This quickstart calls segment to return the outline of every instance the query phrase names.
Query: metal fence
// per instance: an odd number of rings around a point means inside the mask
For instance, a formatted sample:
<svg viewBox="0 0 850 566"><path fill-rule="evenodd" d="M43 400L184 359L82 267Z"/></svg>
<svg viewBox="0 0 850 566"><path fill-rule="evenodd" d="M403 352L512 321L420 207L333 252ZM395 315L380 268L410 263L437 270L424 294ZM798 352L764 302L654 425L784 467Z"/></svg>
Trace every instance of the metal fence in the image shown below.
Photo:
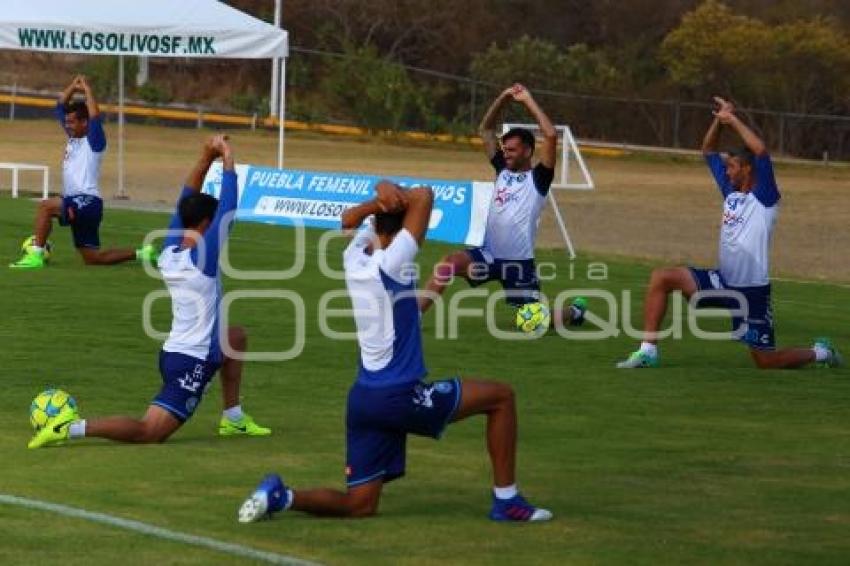
<svg viewBox="0 0 850 566"><path fill-rule="evenodd" d="M430 69L382 63L396 67L404 91L393 91L393 85L370 84L356 56L297 47L291 47L287 77L287 117L295 120L358 126L373 130L392 129L461 135L474 134L482 115L492 100L507 85L497 85ZM711 120L710 104L701 102L592 95L538 89L531 83L530 88L538 101L555 123L569 124L578 138L611 143L689 149L697 149ZM763 136L774 153L801 158L836 161L850 161L850 116L802 114L742 107L741 111ZM220 103L215 105L169 104L169 108L190 108L199 113L212 112L258 114L260 119L268 112L268 99L258 98L253 109L237 108L235 104ZM223 85L244 62L208 62L180 61L180 67L207 65L204 72L221 74ZM253 75L253 84L242 83L233 90L249 87L255 92L268 92L268 75L258 68ZM174 61L151 60L160 78L173 70ZM17 116L44 116L47 110L20 108ZM527 117L512 107L505 119L511 121L527 121ZM7 116L11 110L8 103L0 102L0 117ZM197 125L191 120L185 120L178 125ZM739 143L729 138L726 143Z"/></svg>

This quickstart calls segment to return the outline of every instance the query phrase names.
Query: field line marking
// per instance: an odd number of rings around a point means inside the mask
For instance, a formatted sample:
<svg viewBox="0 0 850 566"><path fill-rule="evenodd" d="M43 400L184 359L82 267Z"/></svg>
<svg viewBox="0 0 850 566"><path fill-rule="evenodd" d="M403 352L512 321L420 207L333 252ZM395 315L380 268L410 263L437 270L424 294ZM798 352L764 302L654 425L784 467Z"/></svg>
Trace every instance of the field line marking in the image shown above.
<svg viewBox="0 0 850 566"><path fill-rule="evenodd" d="M85 520L131 531L163 539L205 548L245 558L276 564L291 566L316 566L316 563L289 556L259 550L233 543L229 543L206 537L177 532L138 521L126 519L102 513L88 511L74 507L0 493L0 504L6 504L31 509L51 512L66 516Z"/></svg>

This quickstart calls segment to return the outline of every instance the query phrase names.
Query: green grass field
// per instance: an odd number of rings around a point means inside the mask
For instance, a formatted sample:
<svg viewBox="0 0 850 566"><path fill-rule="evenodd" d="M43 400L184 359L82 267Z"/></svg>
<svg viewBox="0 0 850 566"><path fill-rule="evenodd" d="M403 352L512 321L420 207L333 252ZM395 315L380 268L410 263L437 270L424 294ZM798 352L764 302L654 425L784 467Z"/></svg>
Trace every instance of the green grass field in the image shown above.
<svg viewBox="0 0 850 566"><path fill-rule="evenodd" d="M663 369L625 373L612 366L635 345L627 336L599 341L573 341L552 334L538 341L500 342L487 335L483 320L461 319L459 340L436 340L434 314L425 319L426 357L432 377L460 374L505 379L516 387L520 414L519 480L525 494L556 513L554 522L538 525L505 525L488 522L490 480L481 418L454 425L439 443L414 437L409 444L408 477L387 486L378 518L357 521L323 520L292 513L261 524L238 525L235 509L263 473L276 469L296 486L344 485L344 401L356 364L356 343L333 341L321 336L316 319L319 295L343 285L322 276L317 267L317 233L309 231L305 272L291 281L225 281L225 289L291 289L306 301L306 347L297 360L246 364L243 392L244 406L261 423L274 427L272 438L218 438L219 392L213 387L193 420L164 446L128 446L87 439L66 447L29 451L27 409L33 396L48 386L64 387L77 398L83 416L140 415L158 388L157 343L142 332L142 301L147 293L163 287L135 265L85 269L72 250L68 231L59 228L52 236L56 249L51 267L37 273L0 269L0 331L4 392L0 400L0 492L73 506L259 549L332 564L527 564L792 563L847 564L850 552L850 372L844 370L755 371L741 345L685 339L663 345ZM235 564L239 558L70 518L0 504L0 563L127 564ZM830 335L847 351L850 337L846 319L850 288L778 281L774 290L780 345L808 345L816 335ZM292 231L242 223L235 228L230 249L234 265L243 269L285 268L292 264ZM247 326L251 350L287 349L292 343L296 319L286 302L253 300L235 303L233 320ZM165 215L108 210L102 232L104 243L135 246L149 229L165 227ZM33 202L0 198L0 241L5 263L14 259L20 241L30 232ZM611 261L605 290L634 290L633 319L640 324L640 295L651 265ZM563 252L545 251L539 259L558 262L562 276L546 285L547 291L599 285L584 278L587 257L577 262L572 280ZM447 247L430 243L420 256L427 270ZM168 330L168 304L164 299L154 306L156 328ZM328 263L338 268L341 244L332 245ZM350 321L334 320L332 328L351 331ZM501 325L509 326L508 310L503 309ZM600 299L590 309L604 309Z"/></svg>

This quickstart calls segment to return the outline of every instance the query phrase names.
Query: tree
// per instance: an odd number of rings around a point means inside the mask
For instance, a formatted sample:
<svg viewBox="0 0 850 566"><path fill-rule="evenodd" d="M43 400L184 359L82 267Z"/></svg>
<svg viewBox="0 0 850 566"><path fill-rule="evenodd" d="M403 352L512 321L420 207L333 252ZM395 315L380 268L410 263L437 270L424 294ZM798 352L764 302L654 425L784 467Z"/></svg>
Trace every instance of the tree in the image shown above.
<svg viewBox="0 0 850 566"><path fill-rule="evenodd" d="M788 111L825 113L846 111L850 85L850 41L836 23L820 18L770 26L758 20L734 13L731 9L717 0L706 0L703 4L683 17L681 24L664 39L660 53L661 59L668 69L671 80L676 84L690 90L696 98L706 98L715 92L723 92L748 105Z"/></svg>

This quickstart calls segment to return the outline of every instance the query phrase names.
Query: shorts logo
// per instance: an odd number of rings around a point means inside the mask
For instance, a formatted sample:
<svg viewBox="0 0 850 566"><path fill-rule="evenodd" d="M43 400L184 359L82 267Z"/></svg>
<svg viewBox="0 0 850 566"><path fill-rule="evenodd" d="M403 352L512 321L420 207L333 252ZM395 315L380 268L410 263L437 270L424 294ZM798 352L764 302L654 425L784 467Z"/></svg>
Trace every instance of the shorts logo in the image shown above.
<svg viewBox="0 0 850 566"><path fill-rule="evenodd" d="M438 393L442 394L446 394L452 391L453 387L453 384L449 382L438 382L434 384L434 388Z"/></svg>
<svg viewBox="0 0 850 566"><path fill-rule="evenodd" d="M196 364L192 374L187 373L181 378L178 381L182 388L193 393L197 393L203 381L203 377L204 369L202 364Z"/></svg>
<svg viewBox="0 0 850 566"><path fill-rule="evenodd" d="M194 411L197 406L199 400L198 398L193 396L186 400L186 411L190 414L194 412Z"/></svg>
<svg viewBox="0 0 850 566"><path fill-rule="evenodd" d="M88 205L91 201L88 197L84 196L77 196L72 199L75 204L76 204L78 209L84 208L84 207Z"/></svg>
<svg viewBox="0 0 850 566"><path fill-rule="evenodd" d="M434 391L434 386L428 387L424 387L421 385L415 385L413 400L414 405L418 405L425 408L433 408L433 402L431 397Z"/></svg>
<svg viewBox="0 0 850 566"><path fill-rule="evenodd" d="M723 289L724 287L721 280L719 273L713 270L708 273L712 288L715 289Z"/></svg>

